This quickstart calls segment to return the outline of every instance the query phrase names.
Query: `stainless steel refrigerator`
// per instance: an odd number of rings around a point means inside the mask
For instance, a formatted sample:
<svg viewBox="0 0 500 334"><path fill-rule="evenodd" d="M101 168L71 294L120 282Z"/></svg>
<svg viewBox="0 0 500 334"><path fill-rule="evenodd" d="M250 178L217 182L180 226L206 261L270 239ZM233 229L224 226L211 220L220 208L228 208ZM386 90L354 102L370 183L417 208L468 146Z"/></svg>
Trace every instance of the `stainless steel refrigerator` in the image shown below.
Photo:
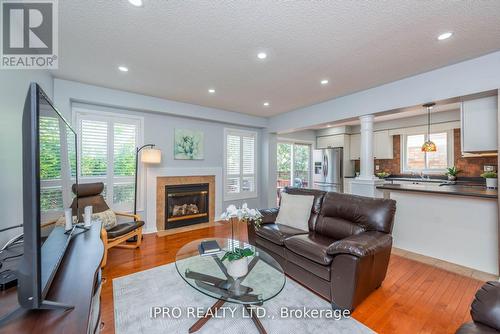
<svg viewBox="0 0 500 334"><path fill-rule="evenodd" d="M327 191L343 192L343 148L327 148L325 149L315 150L313 154L314 164L314 188Z"/></svg>

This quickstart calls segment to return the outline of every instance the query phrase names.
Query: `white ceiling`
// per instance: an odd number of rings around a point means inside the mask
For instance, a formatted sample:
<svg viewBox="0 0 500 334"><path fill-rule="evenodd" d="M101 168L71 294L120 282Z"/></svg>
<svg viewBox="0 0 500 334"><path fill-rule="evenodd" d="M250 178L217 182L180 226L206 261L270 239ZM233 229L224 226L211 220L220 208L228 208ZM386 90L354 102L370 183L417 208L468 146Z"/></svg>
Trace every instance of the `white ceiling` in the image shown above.
<svg viewBox="0 0 500 334"><path fill-rule="evenodd" d="M59 0L59 22L60 50L59 70L53 72L56 77L185 102L267 117L309 105L495 51L500 49L500 0L432 1L401 0L333 1L281 1L145 0L143 8L135 8L125 0ZM453 38L437 42L437 34L453 30ZM260 50L269 53L265 61L257 60L256 55ZM120 65L127 65L131 71L123 74L116 69ZM324 87L318 82L327 77L331 82ZM215 88L217 93L210 95L207 88ZM270 101L270 107L262 107L263 101Z"/></svg>

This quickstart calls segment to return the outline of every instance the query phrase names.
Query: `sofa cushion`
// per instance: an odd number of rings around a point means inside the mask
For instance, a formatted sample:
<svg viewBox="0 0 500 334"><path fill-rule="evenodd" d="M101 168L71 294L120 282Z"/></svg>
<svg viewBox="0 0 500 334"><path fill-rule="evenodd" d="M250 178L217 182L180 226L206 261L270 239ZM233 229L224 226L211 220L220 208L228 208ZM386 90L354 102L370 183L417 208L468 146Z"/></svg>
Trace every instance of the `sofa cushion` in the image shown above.
<svg viewBox="0 0 500 334"><path fill-rule="evenodd" d="M117 225L109 230L107 230L107 235L108 239L113 239L119 237L128 233L144 225L144 221L137 221L135 222L131 222L121 223Z"/></svg>
<svg viewBox="0 0 500 334"><path fill-rule="evenodd" d="M294 195L283 193L281 199L280 209L278 215L276 219L276 223L293 227L299 229L308 231L308 222L311 212L314 200L314 196L310 195Z"/></svg>
<svg viewBox="0 0 500 334"><path fill-rule="evenodd" d="M329 236L336 239L340 239L366 231L377 231L391 234L396 207L395 200L373 198L330 192L325 195L321 211L315 227L316 232Z"/></svg>
<svg viewBox="0 0 500 334"><path fill-rule="evenodd" d="M297 229L286 225L276 224L267 224L256 229L256 235L260 237L268 240L278 245L283 246L284 244L284 240L289 237L296 235L302 234L306 234L309 232L303 230Z"/></svg>
<svg viewBox="0 0 500 334"><path fill-rule="evenodd" d="M330 281L331 266L321 264L312 261L285 248L284 247L287 263L292 263L306 271L311 273L316 276L326 281Z"/></svg>
<svg viewBox="0 0 500 334"><path fill-rule="evenodd" d="M330 245L337 240L315 233L310 233L306 235L299 235L295 236L285 239L285 247L289 250L310 260L323 265L327 265L331 264L333 257L327 254L327 250Z"/></svg>

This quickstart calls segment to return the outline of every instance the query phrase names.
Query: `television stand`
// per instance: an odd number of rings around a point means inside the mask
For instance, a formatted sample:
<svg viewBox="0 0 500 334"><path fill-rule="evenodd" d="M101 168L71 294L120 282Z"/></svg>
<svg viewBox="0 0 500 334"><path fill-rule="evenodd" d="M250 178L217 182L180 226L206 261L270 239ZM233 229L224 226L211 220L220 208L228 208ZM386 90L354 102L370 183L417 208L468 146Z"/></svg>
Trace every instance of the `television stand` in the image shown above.
<svg viewBox="0 0 500 334"><path fill-rule="evenodd" d="M0 293L0 315L4 315L0 319L4 323L0 328L0 333L31 333L35 327L37 333L80 333L84 334L94 333L100 322L100 306L99 302L101 286L100 264L104 253L104 247L100 238L100 224L93 224L88 232L76 234L69 244L63 259L49 289L46 298L40 307L46 310L29 310L18 307L16 286ZM54 299L65 303L54 302Z"/></svg>

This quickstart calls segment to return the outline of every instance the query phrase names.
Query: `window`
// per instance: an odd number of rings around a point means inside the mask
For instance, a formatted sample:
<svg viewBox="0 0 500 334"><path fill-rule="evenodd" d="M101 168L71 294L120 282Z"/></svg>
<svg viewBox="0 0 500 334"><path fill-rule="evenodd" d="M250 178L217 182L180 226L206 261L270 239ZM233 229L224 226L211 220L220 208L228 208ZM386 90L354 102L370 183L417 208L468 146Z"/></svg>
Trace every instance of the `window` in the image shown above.
<svg viewBox="0 0 500 334"><path fill-rule="evenodd" d="M134 193L135 151L137 146L141 145L142 122L141 118L129 116L125 117L117 114L107 115L99 113L84 111L77 111L77 117L80 151L80 183L102 182L106 185L103 194L107 203L117 210L131 211L133 209Z"/></svg>
<svg viewBox="0 0 500 334"><path fill-rule="evenodd" d="M224 148L225 156L224 181L225 195L225 200L250 198L257 196L257 179L256 175L257 165L256 143L257 133L248 131L225 129L225 144Z"/></svg>
<svg viewBox="0 0 500 334"><path fill-rule="evenodd" d="M70 189L72 183L74 183L76 174L76 164L74 152L75 146L75 138L73 134L62 122L59 118L45 115L40 115L39 126L40 164L40 206L45 218L56 218L62 209L70 205L72 198L69 191L63 191L63 189ZM64 131L68 131L65 136Z"/></svg>
<svg viewBox="0 0 500 334"><path fill-rule="evenodd" d="M303 144L283 141L278 143L277 150L277 188L280 189L289 186L306 188L311 186L310 182L311 148L311 144Z"/></svg>
<svg viewBox="0 0 500 334"><path fill-rule="evenodd" d="M402 172L414 172L441 173L448 167L453 166L453 135L451 131L445 131L447 132L433 133L430 134L430 139L437 145L437 152L422 152L421 148L426 138L426 134L418 134L404 135L402 142L402 153L401 157L402 161Z"/></svg>

